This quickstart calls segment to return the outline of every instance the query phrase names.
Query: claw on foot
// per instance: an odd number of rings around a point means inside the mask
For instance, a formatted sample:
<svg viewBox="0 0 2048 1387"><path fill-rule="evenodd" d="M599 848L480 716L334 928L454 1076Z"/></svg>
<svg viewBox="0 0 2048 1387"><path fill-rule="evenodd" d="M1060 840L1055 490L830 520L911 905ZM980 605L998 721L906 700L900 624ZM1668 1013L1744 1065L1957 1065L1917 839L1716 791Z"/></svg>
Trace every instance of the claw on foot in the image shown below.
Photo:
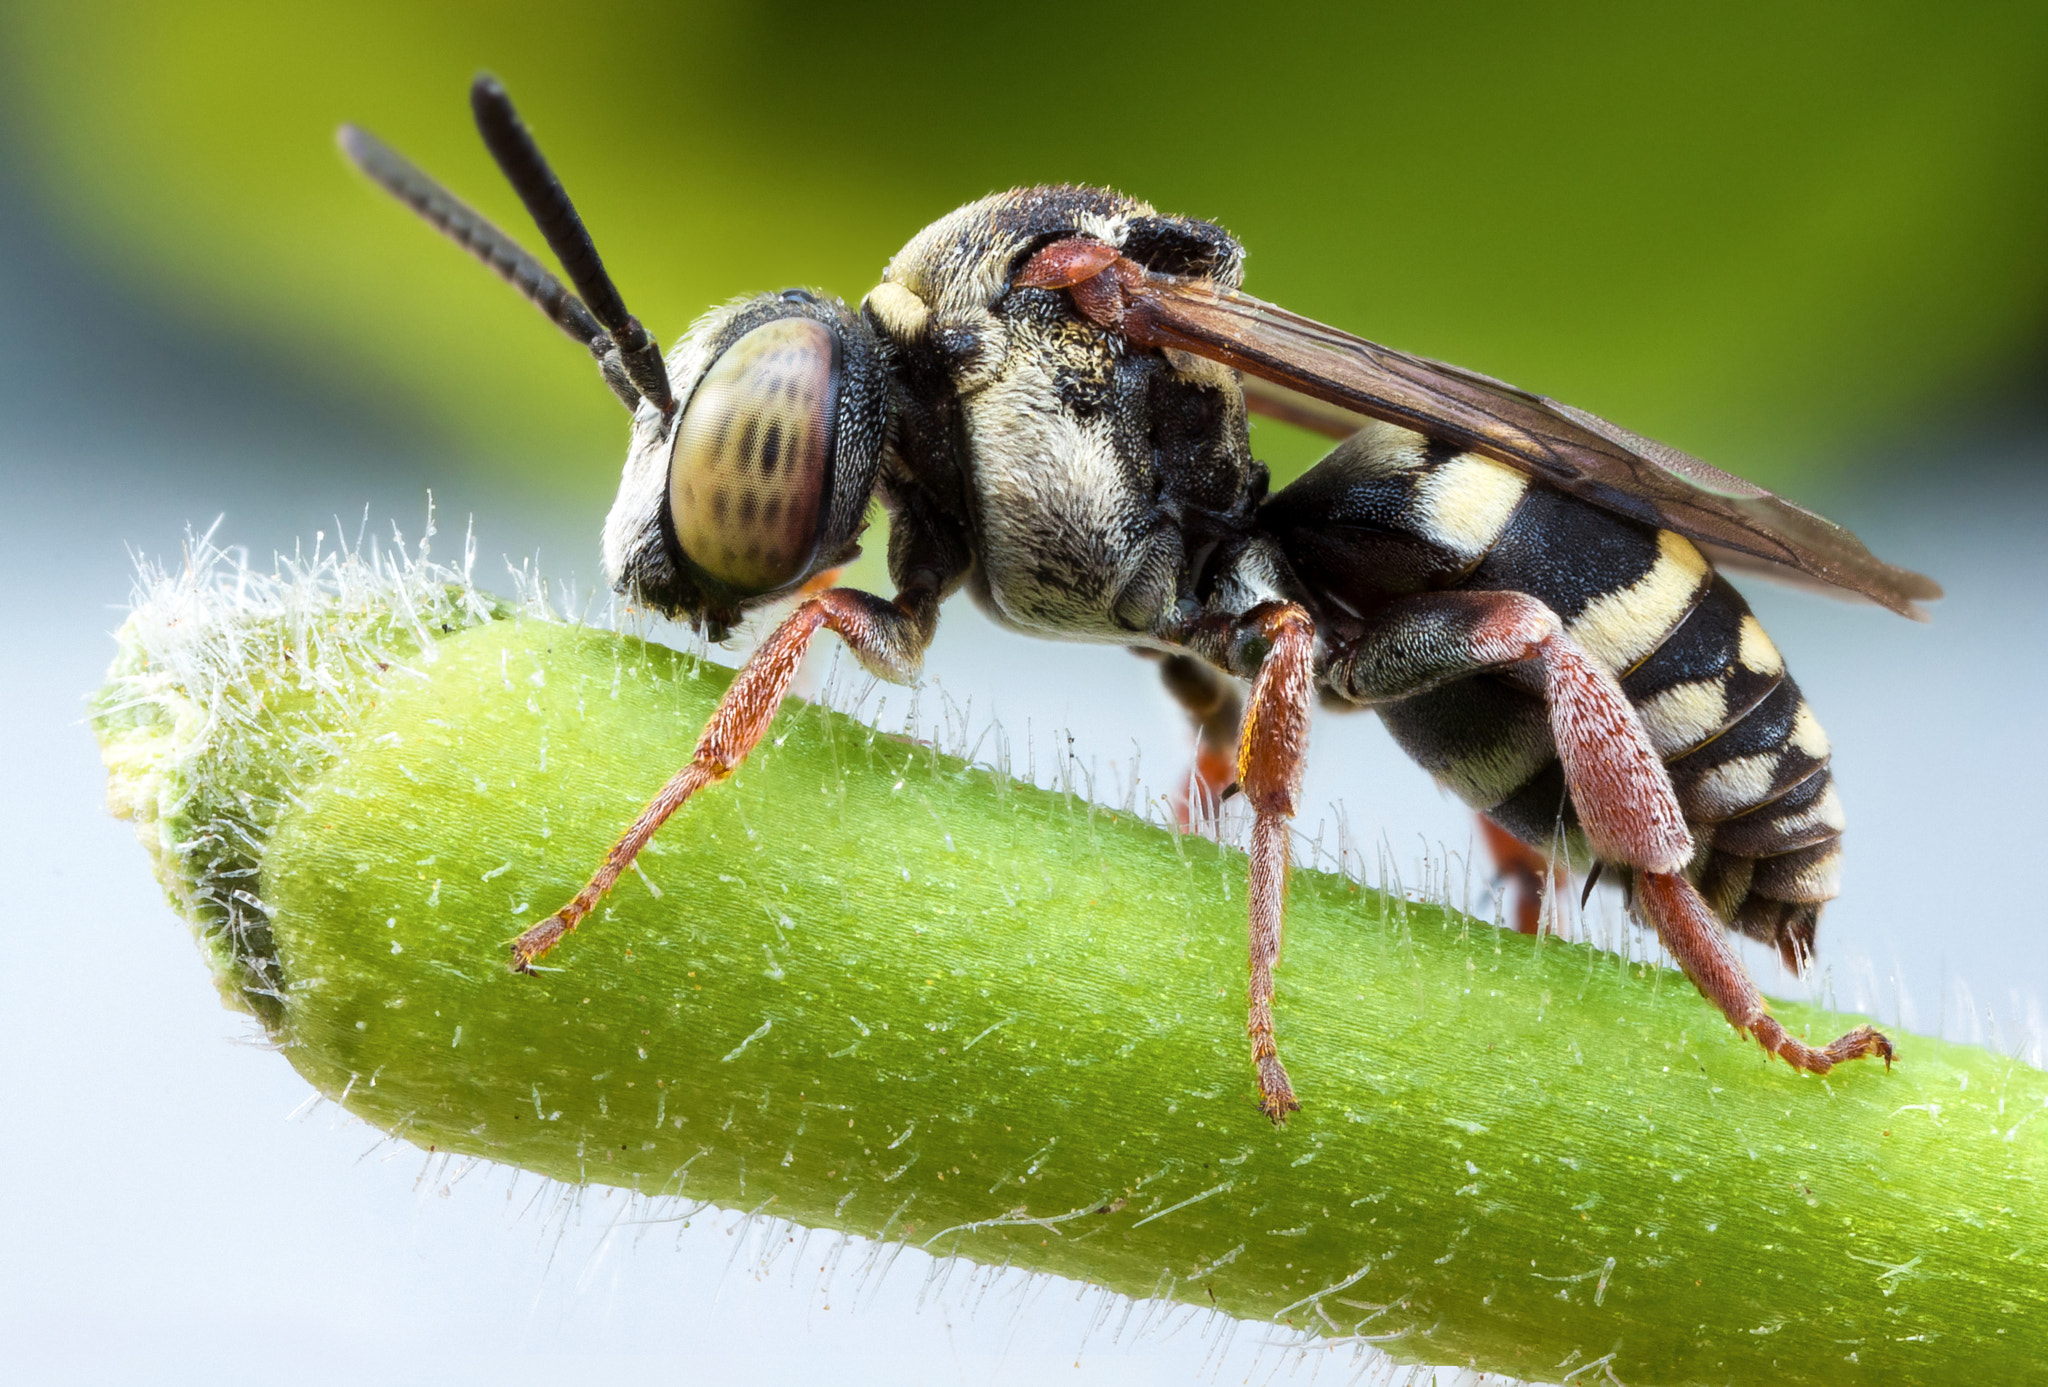
<svg viewBox="0 0 2048 1387"><path fill-rule="evenodd" d="M1833 1063L1839 1063L1848 1060L1872 1056L1882 1058L1888 1071L1895 1056L1894 1048L1886 1035L1865 1024L1839 1038L1828 1046L1825 1052Z"/></svg>
<svg viewBox="0 0 2048 1387"><path fill-rule="evenodd" d="M1766 1050L1779 1056L1794 1068L1819 1075L1826 1075L1839 1063L1871 1056L1882 1058L1888 1071L1895 1056L1894 1047L1886 1036L1870 1026L1861 1026L1839 1038L1823 1049L1817 1049L1789 1035L1773 1017L1761 1016L1748 1027L1752 1034Z"/></svg>
<svg viewBox="0 0 2048 1387"><path fill-rule="evenodd" d="M1301 1106L1294 1093L1287 1073L1277 1056L1267 1056L1259 1059L1257 1064L1261 1111L1277 1126L1284 1126L1289 1113L1299 1111Z"/></svg>
<svg viewBox="0 0 2048 1387"><path fill-rule="evenodd" d="M519 936L512 946L511 968L515 973L532 974L534 962L551 950L572 927L562 914L558 913L540 922Z"/></svg>

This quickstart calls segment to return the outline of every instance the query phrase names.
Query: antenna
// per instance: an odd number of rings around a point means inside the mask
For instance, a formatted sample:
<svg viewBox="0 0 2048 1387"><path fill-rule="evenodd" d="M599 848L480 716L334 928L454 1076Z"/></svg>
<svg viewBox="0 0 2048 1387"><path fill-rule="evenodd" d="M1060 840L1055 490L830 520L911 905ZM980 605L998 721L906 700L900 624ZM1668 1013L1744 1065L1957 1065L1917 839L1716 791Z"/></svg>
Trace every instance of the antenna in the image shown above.
<svg viewBox="0 0 2048 1387"><path fill-rule="evenodd" d="M337 130L338 146L358 169L506 281L566 333L591 351L602 366L618 367L616 347L590 309L533 255L404 157L363 129L346 123ZM630 410L638 407L640 392L619 369L606 369L606 381Z"/></svg>
<svg viewBox="0 0 2048 1387"><path fill-rule="evenodd" d="M471 85L471 105L480 134L588 307L588 312L608 331L626 377L644 398L668 414L676 405L659 348L636 317L627 310L573 204L539 150L502 85L490 74L480 74Z"/></svg>

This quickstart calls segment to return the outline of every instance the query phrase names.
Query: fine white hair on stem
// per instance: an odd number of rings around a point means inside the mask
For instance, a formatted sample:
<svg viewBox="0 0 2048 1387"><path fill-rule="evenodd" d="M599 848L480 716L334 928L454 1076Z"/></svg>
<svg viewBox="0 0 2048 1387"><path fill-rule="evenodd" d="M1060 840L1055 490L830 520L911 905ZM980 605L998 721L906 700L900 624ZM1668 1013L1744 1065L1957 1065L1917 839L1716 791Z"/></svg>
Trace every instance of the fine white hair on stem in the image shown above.
<svg viewBox="0 0 2048 1387"><path fill-rule="evenodd" d="M302 712L306 702L343 710L359 707L381 681L414 678L442 635L495 618L557 619L549 588L531 564L511 569L517 599L503 603L475 587L473 543L459 566L431 559L432 521L417 547L400 533L335 549L322 536L263 573L206 534L193 537L180 568L145 567L119 659L97 713L114 749L148 774L128 777L135 815L158 844L167 884L188 894L187 914L220 941L224 984L259 1015L282 1002L268 954L268 913L250 869L273 823L311 773L349 750L346 717L323 722ZM1463 858L1436 845L1386 839L1376 855L1384 894L1374 908L1406 918L1411 902L1447 902L1468 877ZM980 1303L1004 1271L970 1272L891 1236L900 1208L861 1243L879 1282L901 1258L923 1271L917 1292L941 1307ZM1264 1338L1255 1347L1278 1349L1268 1374L1279 1374L1345 1349L1363 1356L1359 1380L1394 1381L1401 1372L1377 1350L1369 1320L1342 1320L1333 1300L1314 1311L1333 1338ZM997 727L976 728L972 711L935 686L912 704L906 734L931 749L1009 762L1008 744ZM1088 747L1061 733L1052 739L1047 783L1070 796L1159 810L1141 791L1134 762L1128 787L1100 774ZM808 1257L811 1235L772 1216L764 1203L734 1225L734 1263L763 1277ZM1091 1332L1144 1335L1155 1318L1171 1322L1171 1283L1141 1298L1111 1298L1098 1288ZM613 1194L578 1184L547 1184L535 1191L533 1209L555 1241ZM1297 853L1315 864L1366 867L1339 809L1334 855L1320 830L1297 837ZM2038 1058L2038 1040L2017 1040L2012 1023L1990 1018L1992 1043ZM1965 1027L1983 1027L1988 1014L1965 995L1943 1013ZM406 1117L373 1150L392 1160L412 1126ZM1847 969L1815 977L1815 987L1860 988L1861 980ZM1570 1381L1600 1381L1609 1359L1570 1365ZM624 1205L602 1205L608 1216L599 1251L627 1220ZM1592 928L1569 901L1560 913L1566 929ZM1219 814L1211 832L1226 841L1234 829ZM1648 935L1622 934L1649 954Z"/></svg>
<svg viewBox="0 0 2048 1387"><path fill-rule="evenodd" d="M283 990L271 954L268 907L255 890L256 868L275 823L313 777L349 751L349 711L363 707L385 681L415 679L445 635L496 619L558 620L562 610L589 620L591 605L549 583L532 561L506 567L503 599L481 588L473 532L453 562L435 557L432 514L416 542L396 527L378 535L351 523L338 545L323 532L264 567L211 530L192 535L175 563L139 562L133 608L120 634L120 654L95 711L130 812L158 855L159 873L203 937L228 1000L273 1024L283 1012ZM816 1273L820 1295L860 1299L923 1300L943 1315L988 1313L1014 1322L1059 1279L1008 1268L979 1269L908 1244L886 1220L875 1236L804 1232L764 1210L712 1214L687 1191L687 1162L662 1192L612 1191L513 1174L513 1185L543 1243L567 1253L569 1229L593 1228L592 1247L557 1264L554 1274L585 1281L598 1258L619 1255L621 1230L703 1219L734 1238L733 1274ZM1214 1371L1267 1380L1297 1365L1345 1365L1355 1380L1393 1382L1410 1373L1364 1342L1317 1348L1314 1339L1269 1330L1244 1338L1229 1317L1169 1302L1164 1283L1156 1295L1129 1299L1095 1287L1087 1315L1094 1334L1126 1345L1199 1327ZM1002 729L936 685L913 704L909 735L938 751L1012 765L1011 742ZM1048 784L1162 821L1164 798L1147 796L1135 759L1098 768L1083 741L1061 733L1046 767ZM828 671L825 702L846 700L879 714L879 690L842 664ZM420 1168L421 1191L451 1195L480 1162L433 1155ZM409 1149L404 1119L369 1145L364 1157L388 1162ZM1227 842L1234 833L1227 806L1210 831Z"/></svg>
<svg viewBox="0 0 2048 1387"><path fill-rule="evenodd" d="M424 529L416 546L394 525L388 540L361 532L353 543L330 543L324 531L259 570L244 549L218 542L219 524L190 535L175 565L139 559L130 613L117 634L118 653L92 711L110 771L110 806L132 821L155 857L158 878L200 935L226 999L274 1026L283 1004L270 943L269 908L256 892L259 861L273 825L308 777L346 751L348 715L387 677L418 677L440 636L502 615L501 603L475 585L475 537L468 536L458 563L432 558L435 528L430 497ZM315 706L342 716L313 716Z"/></svg>

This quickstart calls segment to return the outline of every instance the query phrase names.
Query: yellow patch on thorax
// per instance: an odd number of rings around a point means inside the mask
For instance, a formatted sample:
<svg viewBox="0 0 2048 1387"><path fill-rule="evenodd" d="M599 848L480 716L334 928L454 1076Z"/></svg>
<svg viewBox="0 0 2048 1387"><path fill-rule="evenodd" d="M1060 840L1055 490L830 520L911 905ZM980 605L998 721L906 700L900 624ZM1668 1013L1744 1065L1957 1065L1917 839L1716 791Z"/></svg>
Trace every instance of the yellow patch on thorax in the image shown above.
<svg viewBox="0 0 2048 1387"><path fill-rule="evenodd" d="M930 321L930 309L924 301L903 285L886 281L870 291L864 303L891 335L900 341L912 340L922 335Z"/></svg>
<svg viewBox="0 0 2048 1387"><path fill-rule="evenodd" d="M1619 675L1656 650L1689 611L1710 570L1706 560L1689 540L1669 530L1658 532L1659 556L1647 573L1630 586L1594 599L1568 627L1569 633L1596 662Z"/></svg>

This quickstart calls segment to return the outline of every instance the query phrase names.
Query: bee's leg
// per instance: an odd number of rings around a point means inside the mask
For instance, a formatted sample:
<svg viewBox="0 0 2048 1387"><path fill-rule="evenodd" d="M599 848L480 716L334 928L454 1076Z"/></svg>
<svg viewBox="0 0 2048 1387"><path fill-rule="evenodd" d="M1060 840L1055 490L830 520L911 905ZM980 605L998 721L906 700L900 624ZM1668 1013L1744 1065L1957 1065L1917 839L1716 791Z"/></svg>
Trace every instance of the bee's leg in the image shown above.
<svg viewBox="0 0 2048 1387"><path fill-rule="evenodd" d="M1637 875L1633 889L1664 944L1698 988L1738 1030L1752 1035L1768 1051L1781 1057L1797 1069L1824 1075L1842 1061L1870 1056L1882 1057L1888 1068L1895 1051L1886 1036L1869 1026L1859 1027L1819 1050L1789 1035L1768 1012L1764 1000L1731 947L1725 930L1690 881L1677 874L1644 872Z"/></svg>
<svg viewBox="0 0 2048 1387"><path fill-rule="evenodd" d="M1300 1106L1275 1046L1272 1015L1273 971L1280 949L1285 890L1290 861L1289 825L1302 777L1312 694L1315 629L1305 609L1290 603L1268 602L1253 608L1234 623L1224 655L1230 668L1256 673L1242 723L1237 760L1237 779L1255 814L1249 856L1249 968L1247 1032L1251 1041L1262 1110L1277 1125Z"/></svg>
<svg viewBox="0 0 2048 1387"><path fill-rule="evenodd" d="M1843 1059L1891 1053L1889 1041L1866 1026L1818 1051L1788 1036L1773 1018L1726 940L1725 930L1682 872L1692 855L1692 842L1666 771L1613 675L1591 662L1547 605L1520 593L1456 591L1415 596L1387 604L1359 638L1327 656L1322 678L1335 691L1360 703L1393 702L1473 674L1522 666L1534 669L1547 699L1552 733L1579 822L1597 859L1634 870L1636 895L1665 945L1702 992L1734 1026L1798 1067L1822 1073Z"/></svg>
<svg viewBox="0 0 2048 1387"><path fill-rule="evenodd" d="M1447 591L1396 599L1382 607L1359 637L1327 653L1321 677L1334 693L1365 705L1396 702L1475 674L1519 670L1534 678L1546 702L1554 744L1587 842L1599 860L1642 870L1675 873L1687 864L1694 848L1669 777L1631 704L1612 675L1591 661L1549 606L1525 594L1495 591Z"/></svg>
<svg viewBox="0 0 2048 1387"><path fill-rule="evenodd" d="M1478 816L1483 839L1500 877L1512 887L1513 925L1518 932L1534 935L1540 931L1546 889L1554 891L1562 889L1564 874L1542 851L1524 842L1482 814Z"/></svg>
<svg viewBox="0 0 2048 1387"><path fill-rule="evenodd" d="M1196 731L1196 761L1186 780L1175 789L1171 805L1183 830L1193 829L1205 813L1213 813L1237 778L1236 757L1245 701L1235 682L1207 662L1188 654L1171 654L1161 660L1162 683L1187 714Z"/></svg>
<svg viewBox="0 0 2048 1387"><path fill-rule="evenodd" d="M606 855L596 873L566 906L522 934L512 945L512 969L525 972L586 917L662 824L698 790L728 777L763 737L817 631L822 627L836 631L867 668L884 677L906 680L916 668L936 628L939 594L934 590L909 590L892 602L855 589L837 588L804 599L751 656L723 696L698 741L691 761L673 776Z"/></svg>

